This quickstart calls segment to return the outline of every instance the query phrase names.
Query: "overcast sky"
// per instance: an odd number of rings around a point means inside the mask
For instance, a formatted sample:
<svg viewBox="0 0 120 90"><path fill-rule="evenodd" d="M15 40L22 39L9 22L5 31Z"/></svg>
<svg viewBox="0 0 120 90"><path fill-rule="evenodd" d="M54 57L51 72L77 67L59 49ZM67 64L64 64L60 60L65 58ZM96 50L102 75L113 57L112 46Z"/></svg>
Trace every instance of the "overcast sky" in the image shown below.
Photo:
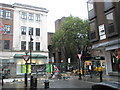
<svg viewBox="0 0 120 90"><path fill-rule="evenodd" d="M73 16L83 18L81 19L86 19L88 18L87 9L87 3L85 3L89 0L0 0L0 3L5 3L10 4L17 3L28 4L30 5L42 7L48 9L46 10L50 10L49 11L47 19L48 23L47 24L47 28L49 32L54 32L54 24L55 20L62 18L64 16L70 16L70 14Z"/></svg>

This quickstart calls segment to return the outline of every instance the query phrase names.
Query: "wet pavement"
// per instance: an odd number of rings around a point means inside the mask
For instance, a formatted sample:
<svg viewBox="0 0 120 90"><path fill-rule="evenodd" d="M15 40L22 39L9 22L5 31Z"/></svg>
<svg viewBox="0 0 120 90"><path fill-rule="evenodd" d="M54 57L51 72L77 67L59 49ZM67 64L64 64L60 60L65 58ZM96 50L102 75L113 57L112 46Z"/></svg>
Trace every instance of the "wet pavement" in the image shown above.
<svg viewBox="0 0 120 90"><path fill-rule="evenodd" d="M59 88L65 89L63 88L68 89L86 89L90 90L93 84L99 83L100 81L98 76L93 76L93 78L89 78L91 77L89 75L85 75L85 77L82 77L82 80L78 80L78 76L71 76L71 77L64 80L62 79L49 79L49 88L52 89L61 89ZM12 88L12 89L17 88L17 90L21 89L19 90L23 89L21 88L26 89L24 86L25 86L24 83L24 78L18 78L14 79L4 79L4 81L5 83L3 87L2 87L0 83L0 89L4 90ZM44 89L45 86L44 83L46 79L44 78L38 78L37 82L37 86L38 90L40 89ZM120 81L119 77L113 77L107 76L103 76L103 82L110 81ZM27 89L29 90L30 86L30 81L28 78L28 85Z"/></svg>

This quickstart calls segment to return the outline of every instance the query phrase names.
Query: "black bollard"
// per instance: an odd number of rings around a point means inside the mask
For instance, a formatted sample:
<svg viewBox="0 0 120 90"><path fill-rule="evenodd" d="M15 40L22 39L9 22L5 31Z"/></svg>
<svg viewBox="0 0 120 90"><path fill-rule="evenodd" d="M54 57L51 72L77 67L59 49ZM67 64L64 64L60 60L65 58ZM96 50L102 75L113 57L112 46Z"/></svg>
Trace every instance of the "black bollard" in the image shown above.
<svg viewBox="0 0 120 90"><path fill-rule="evenodd" d="M30 79L31 77L30 82L30 88L33 88L33 76L31 74L31 76Z"/></svg>
<svg viewBox="0 0 120 90"><path fill-rule="evenodd" d="M44 89L50 88L49 87L49 81L47 80L45 80L44 85Z"/></svg>
<svg viewBox="0 0 120 90"><path fill-rule="evenodd" d="M100 82L104 81L102 79L102 71L99 71L100 77Z"/></svg>
<svg viewBox="0 0 120 90"><path fill-rule="evenodd" d="M4 84L4 80L5 76L2 76L2 87Z"/></svg>
<svg viewBox="0 0 120 90"><path fill-rule="evenodd" d="M27 73L25 73L25 81L24 79L25 83L25 87L27 87Z"/></svg>

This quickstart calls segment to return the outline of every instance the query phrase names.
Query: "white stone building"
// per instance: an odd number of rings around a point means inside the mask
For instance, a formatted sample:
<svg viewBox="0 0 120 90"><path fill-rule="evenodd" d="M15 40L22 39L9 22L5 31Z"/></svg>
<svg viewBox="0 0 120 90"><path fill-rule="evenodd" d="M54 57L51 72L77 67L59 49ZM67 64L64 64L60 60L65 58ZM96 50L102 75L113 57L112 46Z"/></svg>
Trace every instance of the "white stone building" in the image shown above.
<svg viewBox="0 0 120 90"><path fill-rule="evenodd" d="M25 53L26 51L30 51L30 32L33 39L31 45L32 52L31 54L32 60L31 60L35 65L32 66L33 70L33 74L35 72L34 67L36 64L36 69L40 71L41 65L46 64L48 56L47 41L47 16L48 10L45 8L38 7L29 5L22 4L16 3L15 2L12 6L13 10L13 40L12 49L8 51L0 51L1 55L0 54L1 62L3 62L2 58L5 57L9 57L5 60L3 61L12 62L10 61L14 62L14 68L10 67L12 65L10 64L9 66L10 72L12 76L20 75L25 73L26 71L25 66L25 62L23 58L21 57L26 54ZM28 73L30 73L31 66L29 64L28 67ZM30 63L30 60L27 62ZM30 54L29 52L28 55Z"/></svg>

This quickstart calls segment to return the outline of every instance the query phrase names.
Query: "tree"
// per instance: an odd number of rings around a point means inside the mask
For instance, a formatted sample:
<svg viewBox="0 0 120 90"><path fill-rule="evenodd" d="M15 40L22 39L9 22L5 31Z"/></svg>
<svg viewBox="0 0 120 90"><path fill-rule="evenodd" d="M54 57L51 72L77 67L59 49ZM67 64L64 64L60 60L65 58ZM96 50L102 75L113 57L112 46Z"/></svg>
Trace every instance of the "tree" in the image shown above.
<svg viewBox="0 0 120 90"><path fill-rule="evenodd" d="M83 20L77 17L69 16L70 17L66 17L61 24L59 30L57 30L53 36L52 42L53 42L52 44L54 48L58 48L61 49L64 54L66 58L66 60L69 58L71 58L72 61L76 61L77 56L76 58L78 52L89 45L88 32L89 27L88 22L87 20Z"/></svg>

